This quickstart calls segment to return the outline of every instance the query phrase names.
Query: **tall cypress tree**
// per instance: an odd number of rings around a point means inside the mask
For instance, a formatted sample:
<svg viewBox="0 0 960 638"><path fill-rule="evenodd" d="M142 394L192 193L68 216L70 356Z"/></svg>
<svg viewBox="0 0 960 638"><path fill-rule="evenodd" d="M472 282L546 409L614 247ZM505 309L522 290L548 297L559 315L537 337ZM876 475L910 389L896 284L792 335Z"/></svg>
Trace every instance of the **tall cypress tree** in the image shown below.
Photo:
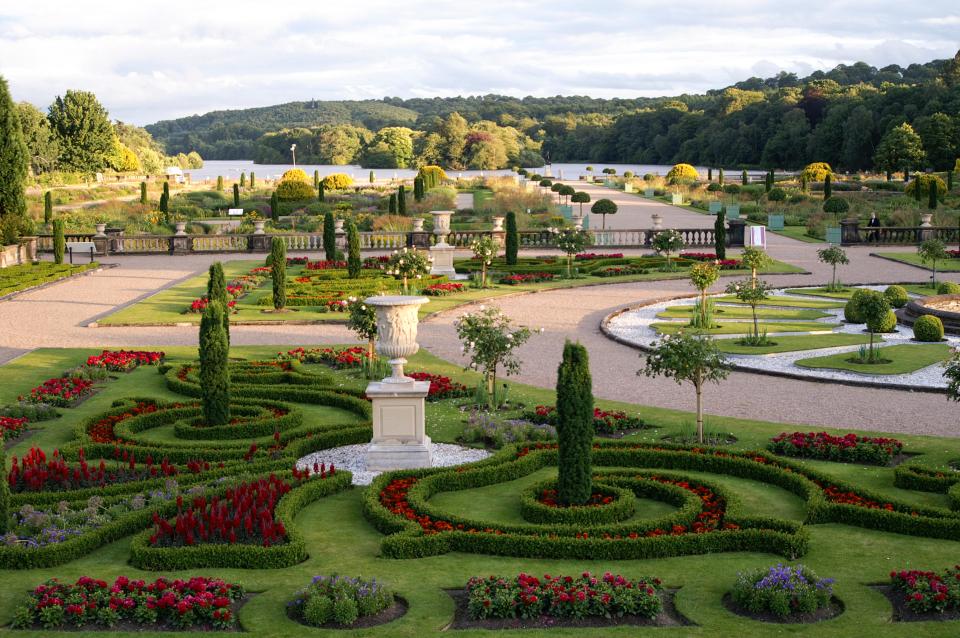
<svg viewBox="0 0 960 638"><path fill-rule="evenodd" d="M49 190L45 192L44 199L44 224L50 224L52 220L53 210L52 191Z"/></svg>
<svg viewBox="0 0 960 638"><path fill-rule="evenodd" d="M946 181L947 189L948 193L952 191L954 184L953 182L954 174L953 170L948 170L946 174Z"/></svg>
<svg viewBox="0 0 960 638"><path fill-rule="evenodd" d="M723 167L719 168L718 177L718 184L723 185L724 183L724 172Z"/></svg>
<svg viewBox="0 0 960 638"><path fill-rule="evenodd" d="M29 164L28 150L23 137L18 107L13 103L6 80L0 76L0 244L15 244L26 221L26 203L25 188Z"/></svg>
<svg viewBox="0 0 960 638"><path fill-rule="evenodd" d="M594 426L592 385L587 351L581 344L566 341L562 361L558 369L558 377L556 389L557 431L559 448L558 453L558 501L564 505L583 505L590 499L592 492L592 442L594 435Z"/></svg>
<svg viewBox="0 0 960 638"><path fill-rule="evenodd" d="M325 186L322 180L319 184L317 189L318 193L318 201L323 202L325 201Z"/></svg>
<svg viewBox="0 0 960 638"><path fill-rule="evenodd" d="M240 178L239 185L242 189L246 187L246 173L242 171Z"/></svg>
<svg viewBox="0 0 960 638"><path fill-rule="evenodd" d="M373 184L375 181L375 174L373 170L369 170L369 183Z"/></svg>
<svg viewBox="0 0 960 638"><path fill-rule="evenodd" d="M224 309L219 301L209 301L201 319L199 335L200 387L205 424L210 425L224 425L230 422L230 374L228 365L229 357L229 343L224 328Z"/></svg>
<svg viewBox="0 0 960 638"><path fill-rule="evenodd" d="M286 278L286 246L284 240L280 237L273 237L271 241L271 251L270 255L273 301L273 305L276 310L280 310L284 308L286 304L286 290L285 286Z"/></svg>
<svg viewBox="0 0 960 638"><path fill-rule="evenodd" d="M747 185L749 182L749 177L747 172L744 168L744 170L742 170L741 178L742 182L743 185Z"/></svg>
<svg viewBox="0 0 960 638"><path fill-rule="evenodd" d="M255 172L252 171L250 175L249 186L249 187L252 191L255 187Z"/></svg>
<svg viewBox="0 0 960 638"><path fill-rule="evenodd" d="M929 179L928 198L928 209L933 210L937 209L938 201L938 185L934 179ZM918 184L918 191L919 189L919 182Z"/></svg>
<svg viewBox="0 0 960 638"><path fill-rule="evenodd" d="M407 213L406 208L406 200L405 187L402 183L398 188L397 195L397 211L399 215L406 216Z"/></svg>
<svg viewBox="0 0 960 638"><path fill-rule="evenodd" d="M279 199L275 190L271 195L270 203L271 211L271 218L274 222L278 222L280 213Z"/></svg>
<svg viewBox="0 0 960 638"><path fill-rule="evenodd" d="M765 180L765 192L769 193L772 189L774 184L774 175L772 170L767 173Z"/></svg>
<svg viewBox="0 0 960 638"><path fill-rule="evenodd" d="M167 221L169 210L169 195L166 193L162 193L159 202L159 209L164 215L164 220Z"/></svg>
<svg viewBox="0 0 960 638"><path fill-rule="evenodd" d="M361 256L360 237L356 226L352 219L346 222L346 234L348 248L347 269L349 278L359 278L362 266Z"/></svg>
<svg viewBox="0 0 960 638"><path fill-rule="evenodd" d="M323 234L323 242L326 260L335 260L336 256L336 242L334 217L332 212L328 212L324 215Z"/></svg>
<svg viewBox="0 0 960 638"><path fill-rule="evenodd" d="M708 167L708 182L712 182L713 180L713 171L712 167Z"/></svg>
<svg viewBox="0 0 960 638"><path fill-rule="evenodd" d="M505 235L505 257L507 265L516 265L518 257L519 241L519 236L517 224L516 215L512 210L506 214Z"/></svg>
<svg viewBox="0 0 960 638"><path fill-rule="evenodd" d="M388 212L392 215L397 213L397 197L396 193L391 193L389 196Z"/></svg>
<svg viewBox="0 0 960 638"><path fill-rule="evenodd" d="M715 235L715 252L717 259L721 260L725 259L726 237L725 212L722 210L717 213L714 225Z"/></svg>
<svg viewBox="0 0 960 638"><path fill-rule="evenodd" d="M236 182L233 185L233 198L234 208L240 208L240 193L239 186Z"/></svg>
<svg viewBox="0 0 960 638"><path fill-rule="evenodd" d="M64 222L62 218L58 218L53 221L53 250L54 262L57 264L62 264L64 259L65 249L65 239Z"/></svg>
<svg viewBox="0 0 960 638"><path fill-rule="evenodd" d="M140 204L144 205L148 204L148 196L147 183L143 180L140 185Z"/></svg>
<svg viewBox="0 0 960 638"><path fill-rule="evenodd" d="M313 184L315 189L319 188L321 183L318 170L315 170L313 174Z"/></svg>
<svg viewBox="0 0 960 638"><path fill-rule="evenodd" d="M218 176L217 179L216 185L216 189L218 192L222 192L224 188L224 181L222 176Z"/></svg>
<svg viewBox="0 0 960 638"><path fill-rule="evenodd" d="M424 182L423 178L418 176L414 180L414 197L415 201L419 202L423 200L425 193Z"/></svg>
<svg viewBox="0 0 960 638"><path fill-rule="evenodd" d="M830 198L832 194L832 176L828 173L825 177L824 182L823 193L823 197L824 201Z"/></svg>
<svg viewBox="0 0 960 638"><path fill-rule="evenodd" d="M230 342L229 313L229 303L230 299L226 284L224 272L221 262L215 262L210 266L208 279L207 298L210 301L216 301L220 303L225 312L223 314L224 329L228 345Z"/></svg>

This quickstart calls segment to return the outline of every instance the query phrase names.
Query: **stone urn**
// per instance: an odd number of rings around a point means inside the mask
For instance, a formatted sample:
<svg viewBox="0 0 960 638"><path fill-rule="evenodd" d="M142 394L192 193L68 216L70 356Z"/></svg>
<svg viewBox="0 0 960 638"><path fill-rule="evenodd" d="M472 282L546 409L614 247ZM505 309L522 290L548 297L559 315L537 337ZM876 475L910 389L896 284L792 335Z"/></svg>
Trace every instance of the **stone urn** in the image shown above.
<svg viewBox="0 0 960 638"><path fill-rule="evenodd" d="M254 232L253 234L257 235L261 235L265 234L264 228L265 226L266 220L256 220L252 223L254 223Z"/></svg>
<svg viewBox="0 0 960 638"><path fill-rule="evenodd" d="M413 218L413 225L412 232L423 232L424 228L424 219L420 217Z"/></svg>
<svg viewBox="0 0 960 638"><path fill-rule="evenodd" d="M495 216L492 218L493 224L493 232L504 232L504 223L505 217L501 216Z"/></svg>
<svg viewBox="0 0 960 638"><path fill-rule="evenodd" d="M96 237L104 237L105 235L106 223L95 223Z"/></svg>
<svg viewBox="0 0 960 638"><path fill-rule="evenodd" d="M392 375L384 379L383 383L413 383L413 378L403 375L403 367L406 362L406 357L411 356L420 350L417 341L418 311L420 306L430 301L424 296L376 296L365 299L364 303L374 307L377 317L377 338L376 349L379 354L388 357L392 370Z"/></svg>
<svg viewBox="0 0 960 638"><path fill-rule="evenodd" d="M434 221L434 233L437 237L436 246L441 247L447 247L446 238L450 231L451 218L453 211L431 211Z"/></svg>
<svg viewBox="0 0 960 638"><path fill-rule="evenodd" d="M662 230L662 216L656 213L651 215L652 223L652 230Z"/></svg>
<svg viewBox="0 0 960 638"><path fill-rule="evenodd" d="M179 222L175 222L175 236L186 236L185 228L186 230L186 222L177 221Z"/></svg>
<svg viewBox="0 0 960 638"><path fill-rule="evenodd" d="M584 218L583 216L574 216L572 219L574 226L577 230L583 230Z"/></svg>
<svg viewBox="0 0 960 638"><path fill-rule="evenodd" d="M921 227L927 228L932 227L932 223L933 213L925 213L921 215Z"/></svg>
<svg viewBox="0 0 960 638"><path fill-rule="evenodd" d="M340 234L345 232L344 225L346 220L342 219L334 219L335 229L335 233Z"/></svg>

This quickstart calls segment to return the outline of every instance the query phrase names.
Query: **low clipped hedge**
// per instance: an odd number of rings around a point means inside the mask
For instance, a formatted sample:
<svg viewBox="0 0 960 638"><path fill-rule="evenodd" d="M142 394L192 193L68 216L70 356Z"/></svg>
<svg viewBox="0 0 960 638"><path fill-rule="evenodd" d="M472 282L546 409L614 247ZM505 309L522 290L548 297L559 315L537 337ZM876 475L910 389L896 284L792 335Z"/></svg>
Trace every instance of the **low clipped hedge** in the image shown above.
<svg viewBox="0 0 960 638"><path fill-rule="evenodd" d="M611 503L604 505L594 505L557 507L544 504L538 497L546 490L556 490L556 481L551 480L538 483L524 490L520 495L520 508L522 517L531 523L577 525L591 525L611 523L625 520L633 516L636 510L636 504L633 492L628 489L597 482L593 483L593 492L614 498Z"/></svg>
<svg viewBox="0 0 960 638"><path fill-rule="evenodd" d="M175 423L174 432L178 439L191 440L210 440L249 439L272 435L275 432L281 432L302 426L303 414L289 405L277 402L236 402L231 405L231 416L236 417L249 417L240 422L225 425L207 426L202 417ZM284 411L278 415L276 411Z"/></svg>
<svg viewBox="0 0 960 638"><path fill-rule="evenodd" d="M323 479L311 479L302 485L295 488L281 498L276 507L276 516L284 525L287 531L288 542L268 547L250 544L226 544L204 543L181 547L154 547L148 542L153 530L147 528L132 540L130 564L138 568L155 571L206 568L273 569L292 566L304 561L308 556L304 534L294 525L294 518L303 508L319 499L351 487L352 475L346 471L337 471L334 476Z"/></svg>
<svg viewBox="0 0 960 638"><path fill-rule="evenodd" d="M904 489L927 492L946 493L953 486L960 483L960 473L952 470L942 470L915 464L906 463L898 466L894 469L894 486Z"/></svg>

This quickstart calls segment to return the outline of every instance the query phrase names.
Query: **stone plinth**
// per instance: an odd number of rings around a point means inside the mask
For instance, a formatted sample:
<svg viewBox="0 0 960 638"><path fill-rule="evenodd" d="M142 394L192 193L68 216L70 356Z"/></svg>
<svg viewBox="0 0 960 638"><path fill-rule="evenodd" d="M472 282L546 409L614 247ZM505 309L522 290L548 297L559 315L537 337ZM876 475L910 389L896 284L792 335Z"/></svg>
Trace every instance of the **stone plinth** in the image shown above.
<svg viewBox="0 0 960 638"><path fill-rule="evenodd" d="M429 392L430 382L411 381L407 383L370 382L365 393L372 400L373 424L373 437L367 453L366 463L368 470L375 471L429 467L432 463L431 440L425 433L425 398Z"/></svg>
<svg viewBox="0 0 960 638"><path fill-rule="evenodd" d="M452 278L456 273L453 263L455 248L445 243L442 245L435 245L430 248L430 254L433 260L430 275L444 275Z"/></svg>

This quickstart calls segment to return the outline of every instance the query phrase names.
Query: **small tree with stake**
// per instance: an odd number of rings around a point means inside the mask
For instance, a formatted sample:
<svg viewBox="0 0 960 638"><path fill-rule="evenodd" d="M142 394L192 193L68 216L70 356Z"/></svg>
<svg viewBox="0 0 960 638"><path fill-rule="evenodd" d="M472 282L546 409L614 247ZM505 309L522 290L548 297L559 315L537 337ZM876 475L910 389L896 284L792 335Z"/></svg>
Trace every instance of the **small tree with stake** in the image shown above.
<svg viewBox="0 0 960 638"><path fill-rule="evenodd" d="M485 392L488 408L492 410L499 408L496 389L497 369L502 368L507 376L520 372L521 362L514 350L526 342L532 334L531 330L525 327L514 328L510 319L497 308L481 306L479 312L465 314L454 323L464 355L470 359L467 369L472 369L482 373L485 385Z"/></svg>
<svg viewBox="0 0 960 638"><path fill-rule="evenodd" d="M751 279L755 287L757 280L758 271L770 266L773 262L772 258L763 250L753 246L745 247L741 256L741 261L743 265L750 269L751 273Z"/></svg>
<svg viewBox="0 0 960 638"><path fill-rule="evenodd" d="M673 263L671 259L671 253L680 251L685 243L682 235L678 232L672 229L668 229L659 232L655 235L652 241L652 245L655 251L659 254L664 254L666 259L664 269L668 271L673 269Z"/></svg>
<svg viewBox="0 0 960 638"><path fill-rule="evenodd" d="M720 272L718 267L708 262L702 262L693 265L690 270L690 281L699 292L698 306L695 310L695 314L691 321L691 326L705 330L710 328L711 321L710 310L708 306L707 289L719 279Z"/></svg>
<svg viewBox="0 0 960 638"><path fill-rule="evenodd" d="M481 265L481 288L486 288L487 269L496 255L497 249L497 244L493 237L488 235L483 235L474 240L471 244L470 248L475 259L479 261Z"/></svg>
<svg viewBox="0 0 960 638"><path fill-rule="evenodd" d="M348 320L347 325L359 338L367 341L367 358L372 361L376 356L375 347L375 343L377 335L377 322L376 313L374 307L367 305L363 299L349 298L348 313Z"/></svg>
<svg viewBox="0 0 960 638"><path fill-rule="evenodd" d="M557 248L563 251L567 256L567 278L572 277L572 262L575 255L580 252L591 243L590 235L585 231L572 228L564 228L559 231L556 240Z"/></svg>
<svg viewBox="0 0 960 638"><path fill-rule="evenodd" d="M752 315L752 335L739 341L742 345L757 346L769 345L766 334L760 335L757 313L757 306L769 297L770 286L763 280L746 279L742 281L731 282L726 289L727 293L735 295L739 301L750 306Z"/></svg>
<svg viewBox="0 0 960 638"><path fill-rule="evenodd" d="M931 287L936 289L937 285L936 277L937 273L937 262L946 259L950 256L946 251L946 247L943 241L937 238L931 238L922 242L918 248L917 251L922 263L926 264L930 262L932 270Z"/></svg>
<svg viewBox="0 0 960 638"><path fill-rule="evenodd" d="M591 208L591 212L602 216L602 229L605 229L605 217L608 215L612 215L617 213L618 209L617 205L612 200L605 198L596 201Z"/></svg>
<svg viewBox="0 0 960 638"><path fill-rule="evenodd" d="M884 330L884 325L891 310L889 302L885 295L876 291L870 291L870 293L861 299L859 306L860 311L865 321L867 329L869 333L869 348L868 363L873 363L877 362L877 355L874 346L874 334Z"/></svg>
<svg viewBox="0 0 960 638"><path fill-rule="evenodd" d="M681 331L674 335L667 335L655 344L652 352L647 356L644 368L636 373L650 377L665 376L673 379L680 385L687 381L694 386L696 393L697 433L698 443L704 443L702 393L704 385L708 382L719 383L729 375L727 361L713 340L707 336L687 334Z"/></svg>
<svg viewBox="0 0 960 638"><path fill-rule="evenodd" d="M818 250L817 253L819 261L832 266L832 273L831 282L827 289L832 292L840 291L842 288L837 278L837 265L847 265L850 263L845 251L838 246L830 246L830 247Z"/></svg>
<svg viewBox="0 0 960 638"><path fill-rule="evenodd" d="M594 407L587 349L581 345L566 340L561 364L559 365L556 389L556 426L558 441L558 503L568 506L585 505L592 495L592 445L594 434Z"/></svg>

